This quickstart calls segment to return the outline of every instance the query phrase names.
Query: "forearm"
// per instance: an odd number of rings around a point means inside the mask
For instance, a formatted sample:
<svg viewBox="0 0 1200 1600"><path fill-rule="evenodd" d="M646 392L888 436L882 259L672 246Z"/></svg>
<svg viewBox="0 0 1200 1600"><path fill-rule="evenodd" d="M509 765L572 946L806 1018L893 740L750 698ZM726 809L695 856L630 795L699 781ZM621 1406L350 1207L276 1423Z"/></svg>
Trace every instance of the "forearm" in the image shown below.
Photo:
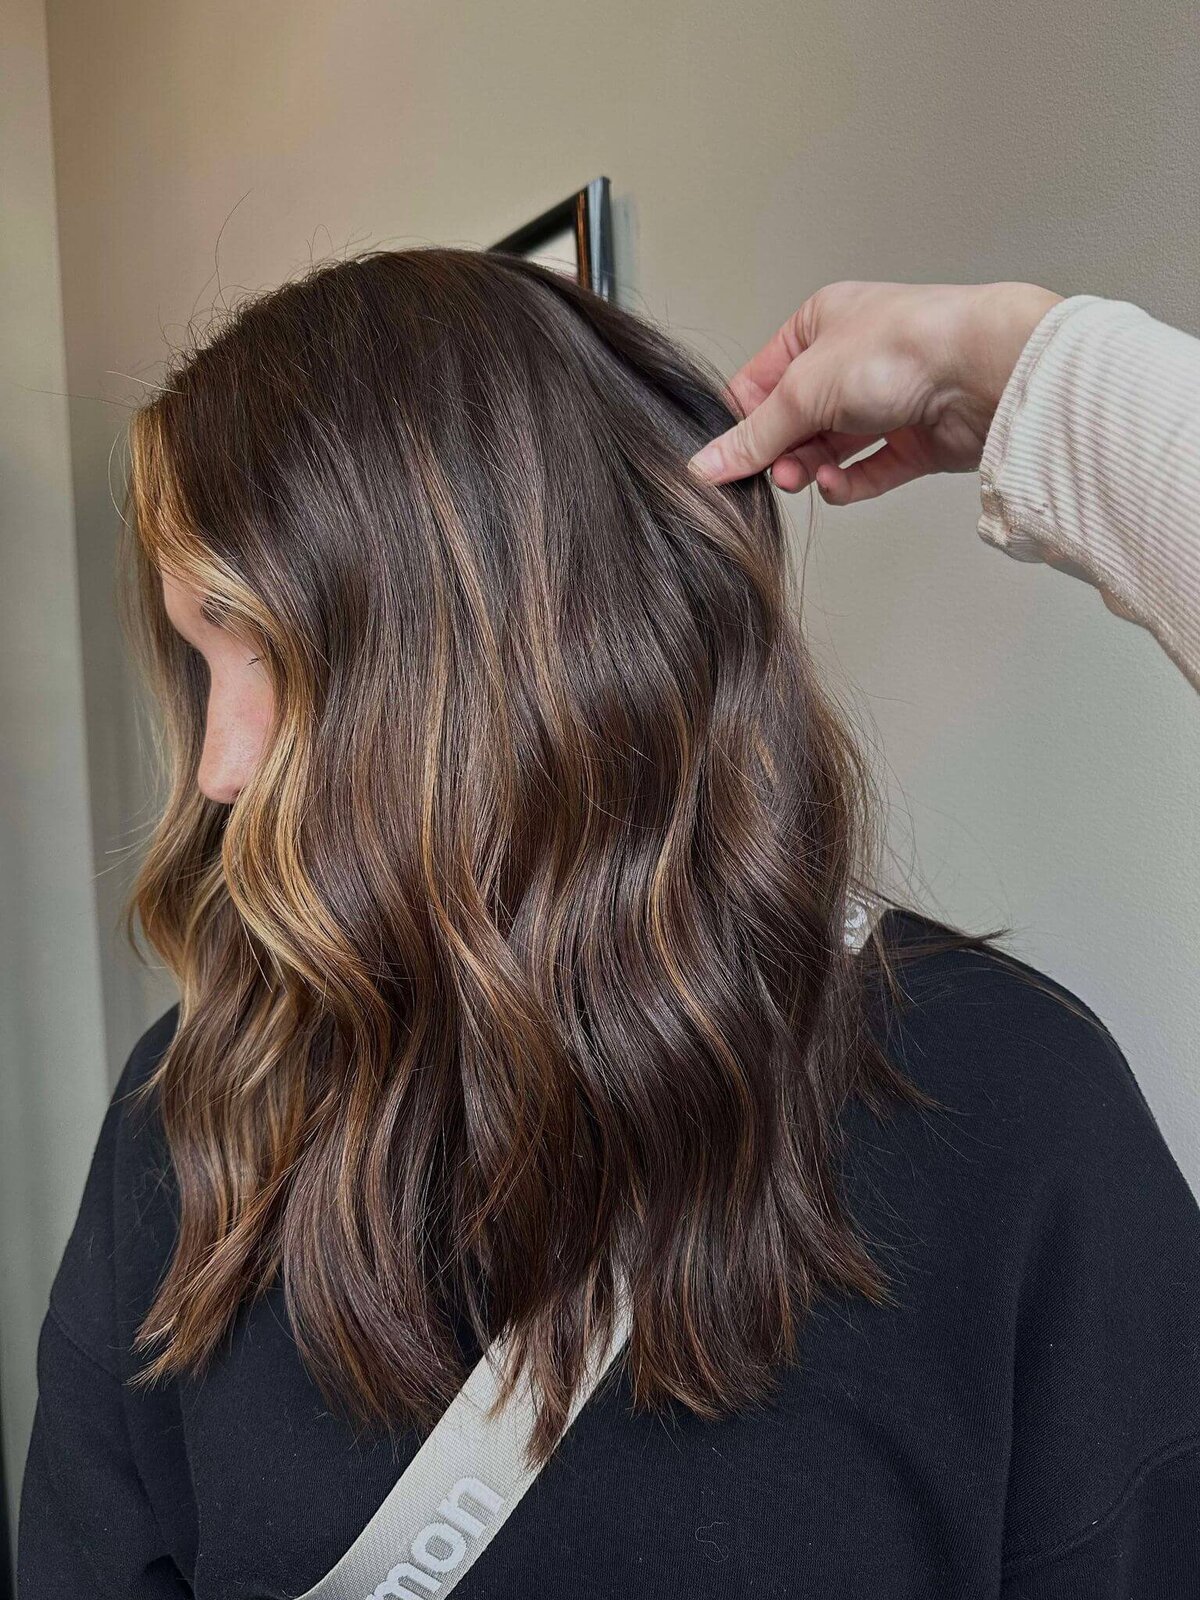
<svg viewBox="0 0 1200 1600"><path fill-rule="evenodd" d="M980 469L983 510L978 526L981 537L1019 559L1064 561L1077 567L1147 626L1193 684L1200 689L1200 340L1158 321L1133 303L1080 295L1059 302L1039 321L1007 383L986 439Z"/></svg>

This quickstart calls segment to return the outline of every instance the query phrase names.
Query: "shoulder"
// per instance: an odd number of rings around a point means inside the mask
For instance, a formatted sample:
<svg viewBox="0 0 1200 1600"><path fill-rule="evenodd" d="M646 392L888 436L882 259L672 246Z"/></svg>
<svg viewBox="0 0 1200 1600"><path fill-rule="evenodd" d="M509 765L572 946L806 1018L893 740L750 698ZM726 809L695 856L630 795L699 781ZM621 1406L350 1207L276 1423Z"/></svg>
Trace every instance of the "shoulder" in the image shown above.
<svg viewBox="0 0 1200 1600"><path fill-rule="evenodd" d="M1155 1462L1200 1443L1200 1206L1166 1141L1135 1075L1108 1029L1077 995L999 949L930 949L943 928L907 914L888 913L878 932L895 956L901 999L882 1006L887 1052L909 1079L950 1109L950 1117L922 1113L895 1136L912 1167L921 1166L952 1222L933 1238L985 1258L1002 1282L1001 1321L1011 1363L1011 1436L1005 1540L1006 1561L1026 1562L1086 1532L1124 1501Z"/></svg>
<svg viewBox="0 0 1200 1600"><path fill-rule="evenodd" d="M1024 1167L1041 1160L1051 1167L1117 1152L1126 1163L1132 1147L1160 1161L1167 1153L1160 1128L1131 1066L1107 1026L1082 998L1055 980L994 944L973 948L937 948L947 930L915 913L891 911L880 921L879 936L890 957L898 991L895 997L876 995L876 1013L889 1055L917 1086L997 1128L1019 1130Z"/></svg>
<svg viewBox="0 0 1200 1600"><path fill-rule="evenodd" d="M165 1011L145 1030L132 1047L113 1094L113 1103L120 1103L143 1084L161 1059L177 1030L180 1008L178 1001Z"/></svg>
<svg viewBox="0 0 1200 1600"><path fill-rule="evenodd" d="M139 1168L160 1163L165 1148L158 1116L158 1097L146 1086L177 1031L180 1007L177 1001L156 1019L135 1042L113 1090L105 1120L97 1144L97 1159L107 1153L112 1182L110 1192L118 1202Z"/></svg>
<svg viewBox="0 0 1200 1600"><path fill-rule="evenodd" d="M118 1298L118 1258L129 1243L125 1226L127 1205L143 1186L146 1174L161 1178L165 1153L158 1132L152 1100L137 1097L175 1034L179 1011L178 1002L157 1018L135 1042L112 1093L95 1143L76 1216L53 1279L49 1299L50 1310L64 1331L94 1359L113 1370L120 1366L120 1344L113 1321Z"/></svg>

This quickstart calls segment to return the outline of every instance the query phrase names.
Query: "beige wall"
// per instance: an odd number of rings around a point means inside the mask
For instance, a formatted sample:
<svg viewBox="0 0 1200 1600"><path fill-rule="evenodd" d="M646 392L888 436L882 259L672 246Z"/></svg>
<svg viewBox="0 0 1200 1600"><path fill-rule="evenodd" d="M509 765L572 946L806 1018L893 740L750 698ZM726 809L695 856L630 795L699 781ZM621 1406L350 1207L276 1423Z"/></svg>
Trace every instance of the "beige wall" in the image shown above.
<svg viewBox="0 0 1200 1600"><path fill-rule="evenodd" d="M216 260L225 294L271 285L310 259L364 244L487 243L599 173L613 180L625 297L732 371L809 291L839 276L954 281L1016 277L1137 300L1162 317L1200 332L1200 182L1195 161L1200 54L1189 3L1126 0L1100 14L1090 2L861 0L855 5L576 3L399 4L382 0L168 3L145 0L48 0L68 364L97 867L128 843L145 817L111 611L109 454L127 403L217 297ZM832 676L871 724L895 792L894 842L925 904L974 926L1015 925L1018 951L1075 988L1117 1032L1184 1170L1200 1186L1196 879L1200 706L1149 637L1108 615L1095 592L1060 574L1011 562L976 539L977 480L967 476L911 486L877 503L842 511L821 507L809 569L810 625ZM100 879L110 1071L171 991L140 988L110 926L119 873ZM808 506L788 502L800 537ZM65 1169L74 1182L84 1128Z"/></svg>
<svg viewBox="0 0 1200 1600"><path fill-rule="evenodd" d="M4 244L0 257L0 960L0 1365L6 1473L13 1530L19 1477L35 1399L34 1368L37 1335L57 1257L74 1217L86 1159L107 1099L100 958L88 800L80 615L72 504L44 19L41 0L11 0L4 13L0 79L0 167Z"/></svg>

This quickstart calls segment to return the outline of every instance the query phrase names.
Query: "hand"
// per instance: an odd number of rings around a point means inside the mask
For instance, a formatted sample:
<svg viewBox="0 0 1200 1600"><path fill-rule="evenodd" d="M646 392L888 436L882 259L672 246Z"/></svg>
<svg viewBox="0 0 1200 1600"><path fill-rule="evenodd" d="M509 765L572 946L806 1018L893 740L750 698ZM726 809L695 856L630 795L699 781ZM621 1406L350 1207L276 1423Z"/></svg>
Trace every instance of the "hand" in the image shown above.
<svg viewBox="0 0 1200 1600"><path fill-rule="evenodd" d="M712 482L727 482L771 467L775 486L793 493L814 480L826 501L839 505L873 497L926 473L977 470L993 414L1023 347L1039 321L1062 296L1032 284L1003 282L979 285L916 285L847 281L830 284L814 293L727 385L726 401L742 420L690 458L689 469ZM845 468L841 462L883 439L882 448Z"/></svg>

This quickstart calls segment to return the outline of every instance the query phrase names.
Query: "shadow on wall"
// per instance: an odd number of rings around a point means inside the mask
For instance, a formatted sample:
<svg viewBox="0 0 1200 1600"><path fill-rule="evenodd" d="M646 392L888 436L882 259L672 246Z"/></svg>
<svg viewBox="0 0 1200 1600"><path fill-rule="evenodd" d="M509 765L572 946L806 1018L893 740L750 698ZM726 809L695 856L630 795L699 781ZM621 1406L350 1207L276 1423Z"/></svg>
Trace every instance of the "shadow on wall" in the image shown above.
<svg viewBox="0 0 1200 1600"><path fill-rule="evenodd" d="M0 1452L0 1600L13 1600L14 1590L14 1581L12 1559L12 1544L9 1534L7 1508L8 1504L7 1487L4 1469L3 1452ZM2 1436L2 1419L0 1419L0 1436Z"/></svg>

